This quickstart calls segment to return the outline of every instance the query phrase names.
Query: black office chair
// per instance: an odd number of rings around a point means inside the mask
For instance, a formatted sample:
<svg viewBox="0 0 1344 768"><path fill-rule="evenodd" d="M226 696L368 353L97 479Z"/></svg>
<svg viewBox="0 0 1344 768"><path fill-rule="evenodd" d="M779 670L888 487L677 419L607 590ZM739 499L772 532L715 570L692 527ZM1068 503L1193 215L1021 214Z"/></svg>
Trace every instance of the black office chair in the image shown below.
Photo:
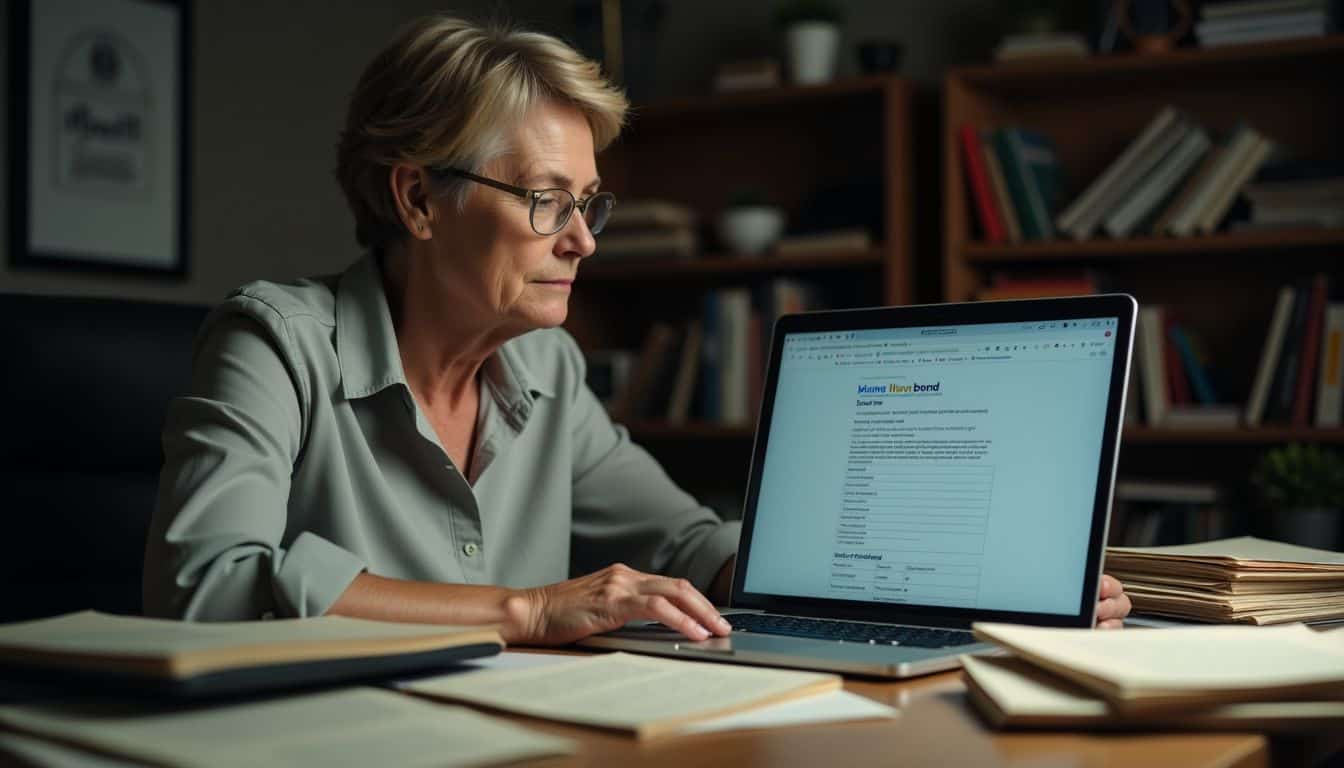
<svg viewBox="0 0 1344 768"><path fill-rule="evenodd" d="M0 445L0 599L0 621L12 621L89 608L118 613L139 613L143 549L162 462L160 434L168 401L185 391L189 380L191 344L208 309L202 307L134 301L0 294Z"/></svg>

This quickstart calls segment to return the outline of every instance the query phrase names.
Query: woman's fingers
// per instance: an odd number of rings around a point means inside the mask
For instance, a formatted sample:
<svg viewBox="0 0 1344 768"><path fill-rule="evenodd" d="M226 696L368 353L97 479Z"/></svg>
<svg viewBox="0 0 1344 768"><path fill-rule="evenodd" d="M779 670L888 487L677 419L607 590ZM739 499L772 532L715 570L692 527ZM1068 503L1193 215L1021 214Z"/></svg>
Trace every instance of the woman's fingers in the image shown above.
<svg viewBox="0 0 1344 768"><path fill-rule="evenodd" d="M1109 630L1114 629L1123 629L1123 621L1119 619L1111 619L1104 621L1099 621L1097 625L1097 629L1105 629Z"/></svg>
<svg viewBox="0 0 1344 768"><path fill-rule="evenodd" d="M1100 585L1100 599L1105 599L1115 597L1119 595L1123 592L1123 588L1120 582L1112 576L1102 573Z"/></svg>
<svg viewBox="0 0 1344 768"><path fill-rule="evenodd" d="M710 635L709 631L693 618L685 613L664 596L655 594L630 598L637 613L645 617L655 619L666 626L676 630L691 639L698 641L707 639Z"/></svg>
<svg viewBox="0 0 1344 768"><path fill-rule="evenodd" d="M664 597L704 628L715 634L726 635L731 631L731 626L722 617L707 598L701 593L687 580L661 577L652 577L640 587L642 592L657 594Z"/></svg>

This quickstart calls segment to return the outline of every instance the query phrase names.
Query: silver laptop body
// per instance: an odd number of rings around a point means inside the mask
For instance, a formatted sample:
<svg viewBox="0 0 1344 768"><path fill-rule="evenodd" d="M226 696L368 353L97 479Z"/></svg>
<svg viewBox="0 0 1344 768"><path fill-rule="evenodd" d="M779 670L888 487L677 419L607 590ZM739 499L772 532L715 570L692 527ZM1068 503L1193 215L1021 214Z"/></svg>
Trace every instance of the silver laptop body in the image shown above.
<svg viewBox="0 0 1344 768"><path fill-rule="evenodd" d="M1083 297L831 311L782 316L775 326L753 453L728 617L734 633L696 643L651 621L580 641L581 646L698 659L812 669L889 678L914 676L956 667L959 655L993 650L984 643L914 646L886 638L887 630L926 635L965 631L974 620L1070 627L1092 626L1117 464L1137 305L1127 294ZM746 613L773 623L818 624L841 635L882 636L881 640L827 639L779 634L793 629L740 630Z"/></svg>

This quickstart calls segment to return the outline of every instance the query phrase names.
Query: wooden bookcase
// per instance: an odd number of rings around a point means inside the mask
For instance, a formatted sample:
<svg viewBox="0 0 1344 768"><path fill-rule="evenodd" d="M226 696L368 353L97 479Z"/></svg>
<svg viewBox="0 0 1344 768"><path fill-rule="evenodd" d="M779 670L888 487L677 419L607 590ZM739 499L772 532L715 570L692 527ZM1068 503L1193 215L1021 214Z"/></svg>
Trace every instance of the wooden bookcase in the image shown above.
<svg viewBox="0 0 1344 768"><path fill-rule="evenodd" d="M819 285L837 307L909 303L913 297L911 83L894 76L871 76L822 85L709 95L699 99L636 106L624 135L597 159L605 186L622 198L661 198L691 207L698 216L705 252L685 261L603 261L600 235L597 254L580 266L566 326L585 350L638 348L652 322L680 322L697 315L704 293L730 286L748 286L786 275ZM729 255L716 245L713 223L737 190L756 186L784 209L790 227L800 225L809 201L822 190L847 186L871 191L860 202L880 209L880 227L871 250L746 258ZM724 499L740 495L745 487L753 430L749 427L694 422L676 426L660 423L628 423L634 438L658 457L673 478L693 493Z"/></svg>
<svg viewBox="0 0 1344 768"><path fill-rule="evenodd" d="M1208 130L1223 136L1241 119L1306 158L1338 160L1344 151L1344 109L1338 73L1344 71L1344 36L1206 50L1183 49L1164 54L1013 63L957 69L946 74L943 134L944 298L950 301L968 300L995 273L1025 274L1087 268L1102 276L1107 288L1132 293L1140 302L1167 305L1204 340L1224 375L1227 402L1246 402L1279 286L1324 270L1337 281L1343 275L1344 229L1216 234L1204 237L1067 240L998 245L978 241L956 131L966 123L981 128L1015 125L1042 132L1054 139L1064 177L1066 204L1103 170L1164 106L1173 105L1196 117ZM1138 426L1126 430L1121 458L1121 474L1182 480L1215 480L1244 491L1247 471L1264 448L1290 441L1344 442L1344 430L1301 429L1269 424L1258 430L1179 430Z"/></svg>

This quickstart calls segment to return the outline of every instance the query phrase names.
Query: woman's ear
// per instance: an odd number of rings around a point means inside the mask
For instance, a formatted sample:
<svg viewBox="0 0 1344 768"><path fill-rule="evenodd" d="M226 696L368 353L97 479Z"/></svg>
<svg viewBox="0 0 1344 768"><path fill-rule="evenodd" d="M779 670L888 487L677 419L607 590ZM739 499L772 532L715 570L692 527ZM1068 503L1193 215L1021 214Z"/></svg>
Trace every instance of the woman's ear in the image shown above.
<svg viewBox="0 0 1344 768"><path fill-rule="evenodd" d="M426 171L418 166L406 164L396 164L391 170L389 177L390 189L398 216L412 239L431 240L432 211L429 200L429 182Z"/></svg>

